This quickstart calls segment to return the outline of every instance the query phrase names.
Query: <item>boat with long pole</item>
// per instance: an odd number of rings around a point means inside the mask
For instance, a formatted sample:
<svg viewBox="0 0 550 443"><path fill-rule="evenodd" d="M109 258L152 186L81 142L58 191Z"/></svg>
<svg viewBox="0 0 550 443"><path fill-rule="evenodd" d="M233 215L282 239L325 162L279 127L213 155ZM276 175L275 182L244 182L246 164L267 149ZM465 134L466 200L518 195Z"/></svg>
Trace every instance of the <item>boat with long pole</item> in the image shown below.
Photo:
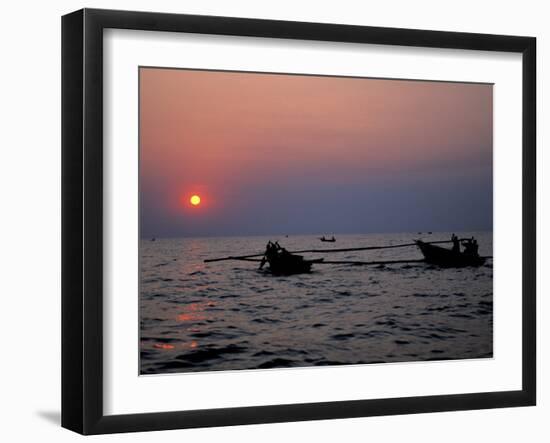
<svg viewBox="0 0 550 443"><path fill-rule="evenodd" d="M454 267L459 268L471 266L478 267L484 264L491 256L480 256L477 251L477 242L474 238L466 239L458 239L454 234L452 240L445 240L425 242L421 240L415 240L411 243L381 246L369 246L349 248L310 249L290 251L280 246L278 242L268 242L265 252L261 253L205 259L204 263L232 260L259 262L259 269L263 269L264 265L269 264L268 270L274 275L291 275L311 272L313 264L330 265L358 265L362 266L419 263L434 265L444 268ZM325 260L324 258L308 259L298 254L307 253L330 253L364 251L410 247L417 246L424 258L420 259L416 258L412 259L364 261L358 260ZM454 243L452 249L444 248L438 244ZM464 250L460 251L460 240L464 246Z"/></svg>

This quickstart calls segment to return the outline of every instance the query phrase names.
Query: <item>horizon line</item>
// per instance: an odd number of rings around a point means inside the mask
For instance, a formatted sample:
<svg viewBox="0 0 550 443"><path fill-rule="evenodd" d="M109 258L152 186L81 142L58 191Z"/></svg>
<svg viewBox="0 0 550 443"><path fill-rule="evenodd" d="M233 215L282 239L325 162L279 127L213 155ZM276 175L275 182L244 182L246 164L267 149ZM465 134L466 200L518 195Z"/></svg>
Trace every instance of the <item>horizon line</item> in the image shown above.
<svg viewBox="0 0 550 443"><path fill-rule="evenodd" d="M139 236L139 240L162 239L191 238L224 238L233 237L237 238L242 237L284 237L312 236L316 237L321 236L334 236L338 235L342 236L359 235L377 235L400 234L428 235L432 235L444 233L479 232L493 232L493 229L475 229L473 230L459 230L437 231L405 231L383 232L362 232L340 233L333 232L327 233L316 233L272 234L237 234L215 235L198 235L194 236L190 235L184 235L154 236L156 235Z"/></svg>

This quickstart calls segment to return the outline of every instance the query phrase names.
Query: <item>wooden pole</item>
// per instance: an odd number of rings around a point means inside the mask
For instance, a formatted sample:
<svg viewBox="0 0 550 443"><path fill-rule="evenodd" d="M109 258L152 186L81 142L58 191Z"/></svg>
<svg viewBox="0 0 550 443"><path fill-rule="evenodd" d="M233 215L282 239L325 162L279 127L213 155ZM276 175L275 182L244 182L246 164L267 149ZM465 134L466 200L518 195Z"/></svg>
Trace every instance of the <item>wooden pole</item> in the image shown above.
<svg viewBox="0 0 550 443"><path fill-rule="evenodd" d="M230 256L218 258L206 259L204 261L205 263L222 261L231 260L241 260L245 261L252 258L257 257L261 257L265 254L263 253L259 253L261 254L254 254L239 256Z"/></svg>
<svg viewBox="0 0 550 443"><path fill-rule="evenodd" d="M305 250L289 251L290 254L307 253L320 253L343 252L347 252L369 250L374 250L398 248L405 247L416 246L416 243L406 243L408 244L403 244L384 246L373 246L352 248L312 249ZM230 256L218 258L206 259L204 261L205 263L229 260L240 260L258 257L262 257L265 253L258 253L256 254L251 254L239 256ZM450 240L437 241L425 242L426 243L433 244L452 243L451 239ZM465 239L459 239L460 242Z"/></svg>
<svg viewBox="0 0 550 443"><path fill-rule="evenodd" d="M368 262L364 261L338 261L324 260L315 264L339 264L362 265L379 265L396 264L419 263L426 263L425 259L410 259L406 260L401 260L379 261L372 261ZM488 259L492 259L492 256L485 256L480 258Z"/></svg>
<svg viewBox="0 0 550 443"><path fill-rule="evenodd" d="M321 265L325 264L330 265L340 264L355 265L385 265L396 264L419 263L426 263L424 259L408 259L404 260L400 260L378 261L364 261L342 260L330 260L316 261L314 265ZM262 260L253 258L243 257L234 257L230 260L244 261L253 262L261 262ZM492 256L484 256L483 258L488 259L492 259ZM229 260L229 258L224 258L224 260Z"/></svg>
<svg viewBox="0 0 550 443"><path fill-rule="evenodd" d="M402 260L380 261L372 261L368 262L362 261L328 261L324 260L316 264L338 264L361 265L378 265L395 264L418 263L425 263L425 259L411 259L407 260Z"/></svg>
<svg viewBox="0 0 550 443"><path fill-rule="evenodd" d="M367 247L347 248L343 248L335 249L337 248L327 249L315 249L292 251L288 251L291 253L318 253L341 252L346 252L368 250L373 250L388 249L405 247L416 246L416 243L406 243L408 244L403 244L384 246L371 246ZM427 243L433 244L444 243L450 243L453 241L447 240L443 241L424 242Z"/></svg>

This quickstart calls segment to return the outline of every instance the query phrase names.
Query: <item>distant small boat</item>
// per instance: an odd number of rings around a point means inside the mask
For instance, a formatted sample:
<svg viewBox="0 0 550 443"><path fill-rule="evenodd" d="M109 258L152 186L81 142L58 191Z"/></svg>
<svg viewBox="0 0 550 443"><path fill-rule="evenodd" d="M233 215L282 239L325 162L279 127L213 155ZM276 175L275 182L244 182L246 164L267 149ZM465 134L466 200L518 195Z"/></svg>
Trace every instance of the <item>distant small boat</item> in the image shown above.
<svg viewBox="0 0 550 443"><path fill-rule="evenodd" d="M152 237L150 241L154 242L155 240L156 242L156 238L153 237L153 239Z"/></svg>
<svg viewBox="0 0 550 443"><path fill-rule="evenodd" d="M325 242L335 242L336 240L334 236L330 237L332 238L327 238L324 236L323 236L319 238L320 241Z"/></svg>
<svg viewBox="0 0 550 443"><path fill-rule="evenodd" d="M456 267L479 266L483 265L486 259L476 254L470 254L463 252L458 252L418 240L414 241L424 256L426 262L443 267Z"/></svg>
<svg viewBox="0 0 550 443"><path fill-rule="evenodd" d="M260 270L266 262L269 264L269 271L275 275L291 275L311 272L312 264L321 262L325 259L306 260L300 255L293 254L281 247L276 243L269 242L262 260L260 264Z"/></svg>

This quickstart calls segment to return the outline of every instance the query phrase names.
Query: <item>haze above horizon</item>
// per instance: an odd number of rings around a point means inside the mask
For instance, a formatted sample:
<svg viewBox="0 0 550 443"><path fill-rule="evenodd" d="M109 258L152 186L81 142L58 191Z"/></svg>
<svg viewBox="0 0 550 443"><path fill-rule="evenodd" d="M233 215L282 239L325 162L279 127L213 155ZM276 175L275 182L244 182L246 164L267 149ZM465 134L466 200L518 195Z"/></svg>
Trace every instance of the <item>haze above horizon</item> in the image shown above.
<svg viewBox="0 0 550 443"><path fill-rule="evenodd" d="M472 231L492 229L493 198L492 173L493 90L491 85L417 81L238 73L233 72L140 68L140 234L141 238L270 235L339 234L363 232ZM192 196L200 196L200 204L189 203Z"/></svg>

